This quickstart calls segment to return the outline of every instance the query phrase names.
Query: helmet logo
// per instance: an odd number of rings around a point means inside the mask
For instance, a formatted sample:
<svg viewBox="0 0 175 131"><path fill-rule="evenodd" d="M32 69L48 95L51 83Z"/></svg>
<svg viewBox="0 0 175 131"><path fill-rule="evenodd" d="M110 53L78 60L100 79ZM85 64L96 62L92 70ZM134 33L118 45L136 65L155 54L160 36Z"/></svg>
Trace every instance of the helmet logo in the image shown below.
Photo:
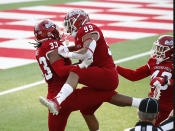
<svg viewBox="0 0 175 131"><path fill-rule="evenodd" d="M165 45L173 45L173 40L170 41L166 40L165 43Z"/></svg>
<svg viewBox="0 0 175 131"><path fill-rule="evenodd" d="M48 21L47 25L46 23L45 26L47 29L53 25L52 22Z"/></svg>

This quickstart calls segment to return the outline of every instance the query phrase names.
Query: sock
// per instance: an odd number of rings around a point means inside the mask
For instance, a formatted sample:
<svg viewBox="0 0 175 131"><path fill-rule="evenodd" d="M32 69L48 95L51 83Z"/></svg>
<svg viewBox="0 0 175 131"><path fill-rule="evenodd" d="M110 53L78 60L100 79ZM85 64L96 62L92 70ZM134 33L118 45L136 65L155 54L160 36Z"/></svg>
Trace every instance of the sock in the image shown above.
<svg viewBox="0 0 175 131"><path fill-rule="evenodd" d="M134 96L132 100L132 105L131 106L135 107L139 107L140 103L142 99L138 98L134 98Z"/></svg>
<svg viewBox="0 0 175 131"><path fill-rule="evenodd" d="M60 91L57 95L56 98L59 104L60 104L73 92L73 88L68 84L64 84Z"/></svg>

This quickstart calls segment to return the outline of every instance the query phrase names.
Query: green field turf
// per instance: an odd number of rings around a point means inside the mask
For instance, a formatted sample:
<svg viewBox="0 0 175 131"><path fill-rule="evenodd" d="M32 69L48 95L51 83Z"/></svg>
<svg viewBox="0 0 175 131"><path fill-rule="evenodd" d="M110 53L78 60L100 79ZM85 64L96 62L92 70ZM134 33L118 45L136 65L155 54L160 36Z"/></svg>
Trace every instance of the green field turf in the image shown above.
<svg viewBox="0 0 175 131"><path fill-rule="evenodd" d="M40 85L6 95L0 96L0 127L0 131L25 131L42 131L47 131L47 109L42 106L38 101L38 96L45 96L47 92L47 84L42 84ZM137 110L136 108L122 107L117 107L108 103L104 103L95 113L99 121L101 131L111 131L115 130L117 131L121 131L126 128L132 127L137 120L138 120L136 114ZM0 91L2 91L31 83L42 80L41 73L37 63L19 67L11 69L5 70L0 71ZM110 45L113 55L114 61L116 58L120 59L144 52L149 51L152 46L152 42L159 36L152 37L129 41L119 43ZM149 90L149 78L136 82L131 82L119 76L120 82L117 91L123 94L136 97L146 97ZM88 130L88 129L79 111L77 111L72 113L68 121L66 131L84 131ZM150 56L146 56L138 59L133 60L119 64L119 65L130 68L134 69L146 63L146 62Z"/></svg>
<svg viewBox="0 0 175 131"><path fill-rule="evenodd" d="M46 96L47 90L47 84L40 84L42 85L35 86L28 89L23 90L16 92L0 96L0 131L48 131L47 124L47 109L42 106L38 101L38 95ZM136 114L137 110L136 108L124 107L117 107L108 103L104 103L95 113L99 121L101 131L121 131L126 128L134 126L135 123L138 119ZM5 70L0 71L0 92L6 90L14 88L35 82L43 80L40 70L36 62L28 65ZM118 43L110 45L114 60L120 59L141 53L146 52L150 50L153 42L157 39L158 35L157 36L151 37L135 40L123 42ZM120 82L117 91L120 93L131 96L145 98L150 89L149 86L149 78L147 78L137 82L131 82L125 79L120 76L119 78ZM88 129L79 111L77 111L72 113L69 119L67 124L66 131L87 131ZM119 64L119 65L133 69L134 69L146 63L150 56L146 56L133 60L129 61ZM10 9L24 6L39 5L43 4L46 5L50 1L49 5L50 4L55 4L56 0L45 0L45 2L34 2L17 4L13 4L2 6L1 4L0 9ZM66 1L63 0L59 1L61 3ZM171 32L167 34L172 34Z"/></svg>

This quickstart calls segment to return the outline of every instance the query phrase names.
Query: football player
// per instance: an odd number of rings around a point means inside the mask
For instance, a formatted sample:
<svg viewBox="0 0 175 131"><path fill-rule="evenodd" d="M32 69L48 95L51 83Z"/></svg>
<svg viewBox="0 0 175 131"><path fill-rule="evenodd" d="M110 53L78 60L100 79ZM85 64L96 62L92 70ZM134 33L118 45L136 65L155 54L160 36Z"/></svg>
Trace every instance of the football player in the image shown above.
<svg viewBox="0 0 175 131"><path fill-rule="evenodd" d="M70 59L61 57L56 50L62 45L61 40L61 36L59 32L58 28L52 21L48 20L43 20L35 26L34 31L37 43L35 44L36 48L36 58L41 69L44 77L48 85L48 89L47 100L42 97L39 98L42 104L43 104L47 107L54 107L57 112L57 105L53 102L55 98L63 85L65 83L70 71L73 69L81 69L76 65L71 65ZM72 111L79 110L83 115L88 126L91 131L97 131L99 127L97 119L95 117L94 113L102 103L106 101L119 106L137 106L140 100L135 98L134 99L130 97L118 94L118 93L112 90L108 91L99 91L94 88L88 87L84 87L80 89L75 89L73 93L61 104L61 108L59 115L54 115L53 110L49 110L48 121L49 131L64 131L67 121L69 116Z"/></svg>
<svg viewBox="0 0 175 131"><path fill-rule="evenodd" d="M157 119L156 124L157 125L161 122L167 118L173 108L173 88L174 90L173 81L173 72L174 74L173 65L173 54L174 50L173 43L173 36L167 35L161 35L153 44L152 55L150 59L149 58L148 63L134 70L129 69L119 66L116 68L119 74L129 80L134 81L140 80L149 76L151 76L150 81L151 89L151 93L149 93L149 96L159 99L160 107L160 111Z"/></svg>

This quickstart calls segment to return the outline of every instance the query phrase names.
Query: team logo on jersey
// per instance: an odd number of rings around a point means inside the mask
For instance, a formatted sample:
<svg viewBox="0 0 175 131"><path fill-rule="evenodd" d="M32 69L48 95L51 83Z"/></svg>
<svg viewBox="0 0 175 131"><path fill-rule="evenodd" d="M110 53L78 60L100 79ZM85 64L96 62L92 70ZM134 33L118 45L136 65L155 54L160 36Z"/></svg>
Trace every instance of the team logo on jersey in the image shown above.
<svg viewBox="0 0 175 131"><path fill-rule="evenodd" d="M165 45L173 45L173 40L170 41L166 40L165 43Z"/></svg>

